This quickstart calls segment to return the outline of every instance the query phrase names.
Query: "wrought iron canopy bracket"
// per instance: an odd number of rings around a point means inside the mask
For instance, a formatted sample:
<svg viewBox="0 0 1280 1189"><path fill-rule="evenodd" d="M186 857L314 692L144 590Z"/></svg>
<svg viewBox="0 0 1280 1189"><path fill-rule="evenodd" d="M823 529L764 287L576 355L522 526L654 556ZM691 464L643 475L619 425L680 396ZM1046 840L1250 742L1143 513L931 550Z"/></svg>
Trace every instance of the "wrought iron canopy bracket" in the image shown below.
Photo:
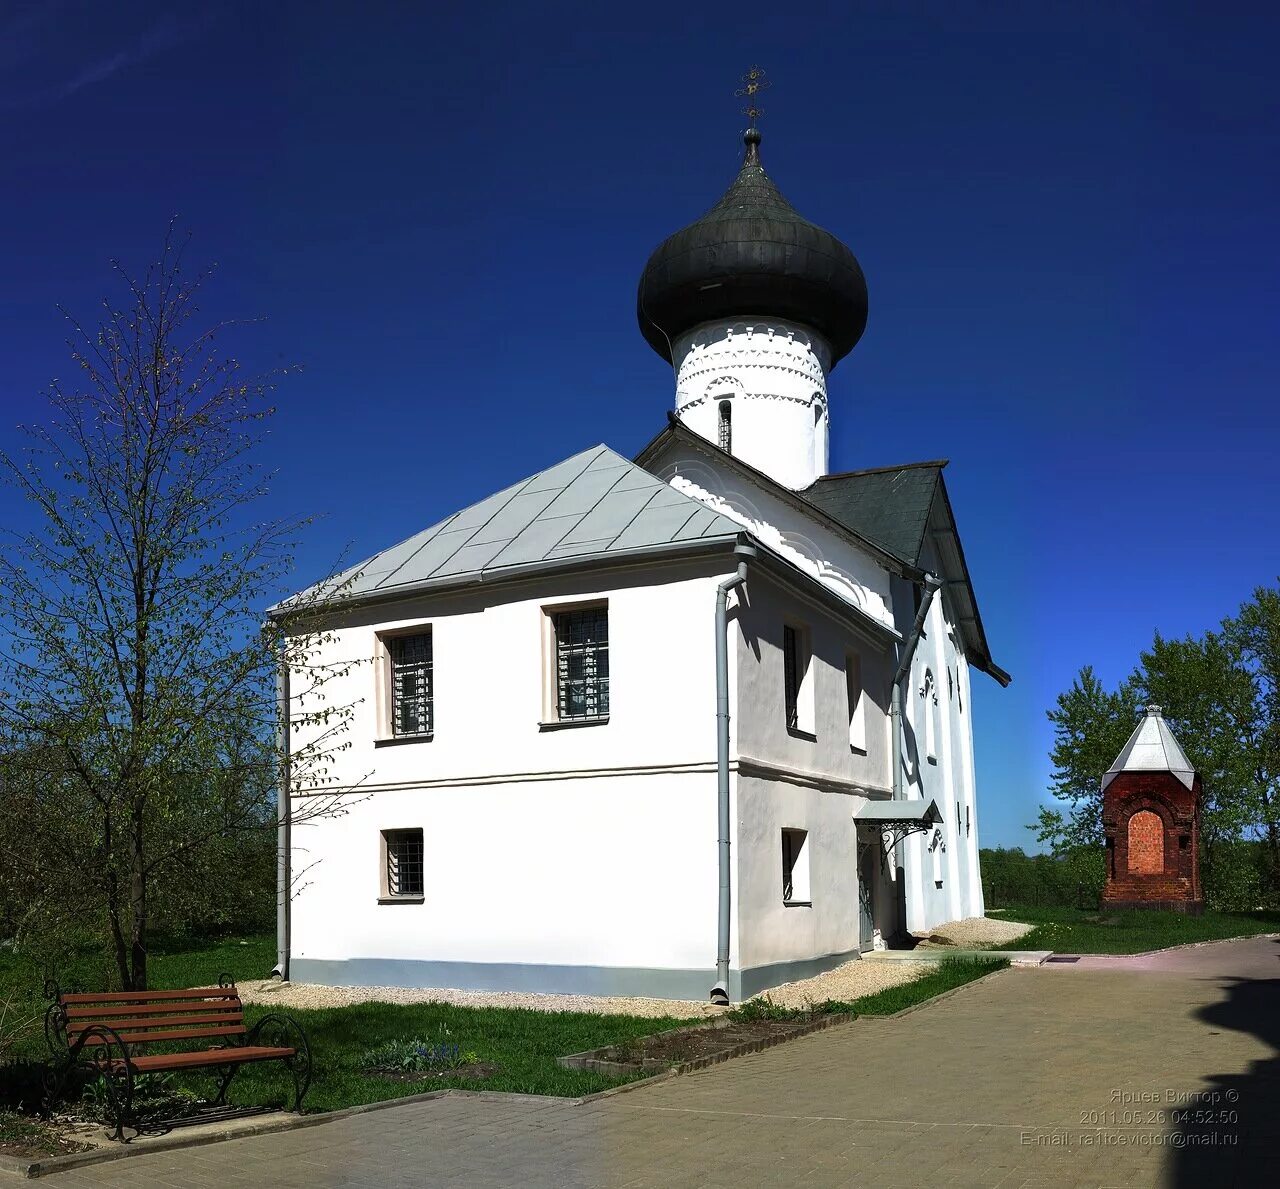
<svg viewBox="0 0 1280 1189"><path fill-rule="evenodd" d="M927 833L934 828L934 822L925 820L915 821L892 822L883 825L881 831L881 838L886 860L891 859L897 844L912 835Z"/></svg>

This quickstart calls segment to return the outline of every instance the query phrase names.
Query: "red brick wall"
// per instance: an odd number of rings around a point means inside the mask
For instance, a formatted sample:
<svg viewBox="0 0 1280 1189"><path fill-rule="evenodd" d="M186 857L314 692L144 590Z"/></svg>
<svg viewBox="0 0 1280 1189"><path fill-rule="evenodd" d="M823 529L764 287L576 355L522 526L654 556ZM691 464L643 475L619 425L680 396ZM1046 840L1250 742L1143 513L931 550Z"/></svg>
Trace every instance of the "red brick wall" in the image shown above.
<svg viewBox="0 0 1280 1189"><path fill-rule="evenodd" d="M1170 773L1122 772L1106 789L1103 799L1103 825L1108 847L1108 867L1102 902L1124 905L1188 906L1188 911L1199 911L1203 904L1198 865L1200 778L1189 791Z"/></svg>
<svg viewBox="0 0 1280 1189"><path fill-rule="evenodd" d="M1133 874L1161 874L1164 870L1164 856L1165 834L1164 824L1157 813L1144 808L1133 814L1128 821L1128 871Z"/></svg>

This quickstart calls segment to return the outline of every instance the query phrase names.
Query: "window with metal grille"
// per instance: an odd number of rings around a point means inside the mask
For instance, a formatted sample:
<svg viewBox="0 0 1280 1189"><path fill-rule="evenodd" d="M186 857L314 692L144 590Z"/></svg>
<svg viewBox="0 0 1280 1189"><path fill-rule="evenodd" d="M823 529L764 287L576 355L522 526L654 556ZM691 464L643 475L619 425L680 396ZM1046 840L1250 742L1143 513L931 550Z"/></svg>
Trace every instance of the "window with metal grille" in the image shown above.
<svg viewBox="0 0 1280 1189"><path fill-rule="evenodd" d="M719 405L718 446L727 453L732 453L732 402L724 399Z"/></svg>
<svg viewBox="0 0 1280 1189"><path fill-rule="evenodd" d="M392 690L392 731L395 736L429 735L433 729L433 662L432 635L430 631L421 634L391 637L386 641L391 660Z"/></svg>
<svg viewBox="0 0 1280 1189"><path fill-rule="evenodd" d="M557 713L561 722L607 717L609 713L609 683L608 616L607 606L555 613L553 617L556 645Z"/></svg>
<svg viewBox="0 0 1280 1189"><path fill-rule="evenodd" d="M424 893L424 842L422 829L400 829L383 831L386 860L386 889L388 897L421 897Z"/></svg>

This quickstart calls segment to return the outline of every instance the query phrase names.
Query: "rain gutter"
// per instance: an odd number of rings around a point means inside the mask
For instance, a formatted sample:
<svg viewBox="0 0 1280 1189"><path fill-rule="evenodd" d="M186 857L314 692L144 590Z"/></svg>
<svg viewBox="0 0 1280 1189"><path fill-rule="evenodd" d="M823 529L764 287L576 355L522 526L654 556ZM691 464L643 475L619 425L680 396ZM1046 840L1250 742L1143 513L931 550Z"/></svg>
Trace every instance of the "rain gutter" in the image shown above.
<svg viewBox="0 0 1280 1189"><path fill-rule="evenodd" d="M731 809L729 772L730 750L729 678L728 673L728 625L727 602L729 592L743 585L747 580L748 560L756 557L756 551L751 545L741 545L734 551L739 560L736 574L719 583L717 589L715 615L715 639L717 726L718 898L716 981L710 992L711 1003L727 1006L729 1002L729 986L731 899L730 839L731 829Z"/></svg>

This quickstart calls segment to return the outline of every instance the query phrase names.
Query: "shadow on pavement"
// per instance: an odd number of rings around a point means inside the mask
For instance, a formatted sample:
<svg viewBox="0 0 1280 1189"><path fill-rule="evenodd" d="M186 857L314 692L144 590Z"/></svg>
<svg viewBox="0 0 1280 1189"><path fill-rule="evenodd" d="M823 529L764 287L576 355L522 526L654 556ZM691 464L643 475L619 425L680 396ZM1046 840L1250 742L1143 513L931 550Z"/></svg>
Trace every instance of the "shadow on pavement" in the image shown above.
<svg viewBox="0 0 1280 1189"><path fill-rule="evenodd" d="M1277 1144L1280 1135L1280 1054L1269 1057L1253 1063L1247 1073L1213 1076L1198 1097L1178 1105L1169 1141L1174 1146L1170 1183L1180 1189L1204 1189L1211 1186L1276 1184ZM1197 1016L1216 1030L1244 1032L1255 1036L1280 1053L1280 938L1272 942L1277 965L1275 978L1237 978L1226 984L1224 999L1198 1010Z"/></svg>

